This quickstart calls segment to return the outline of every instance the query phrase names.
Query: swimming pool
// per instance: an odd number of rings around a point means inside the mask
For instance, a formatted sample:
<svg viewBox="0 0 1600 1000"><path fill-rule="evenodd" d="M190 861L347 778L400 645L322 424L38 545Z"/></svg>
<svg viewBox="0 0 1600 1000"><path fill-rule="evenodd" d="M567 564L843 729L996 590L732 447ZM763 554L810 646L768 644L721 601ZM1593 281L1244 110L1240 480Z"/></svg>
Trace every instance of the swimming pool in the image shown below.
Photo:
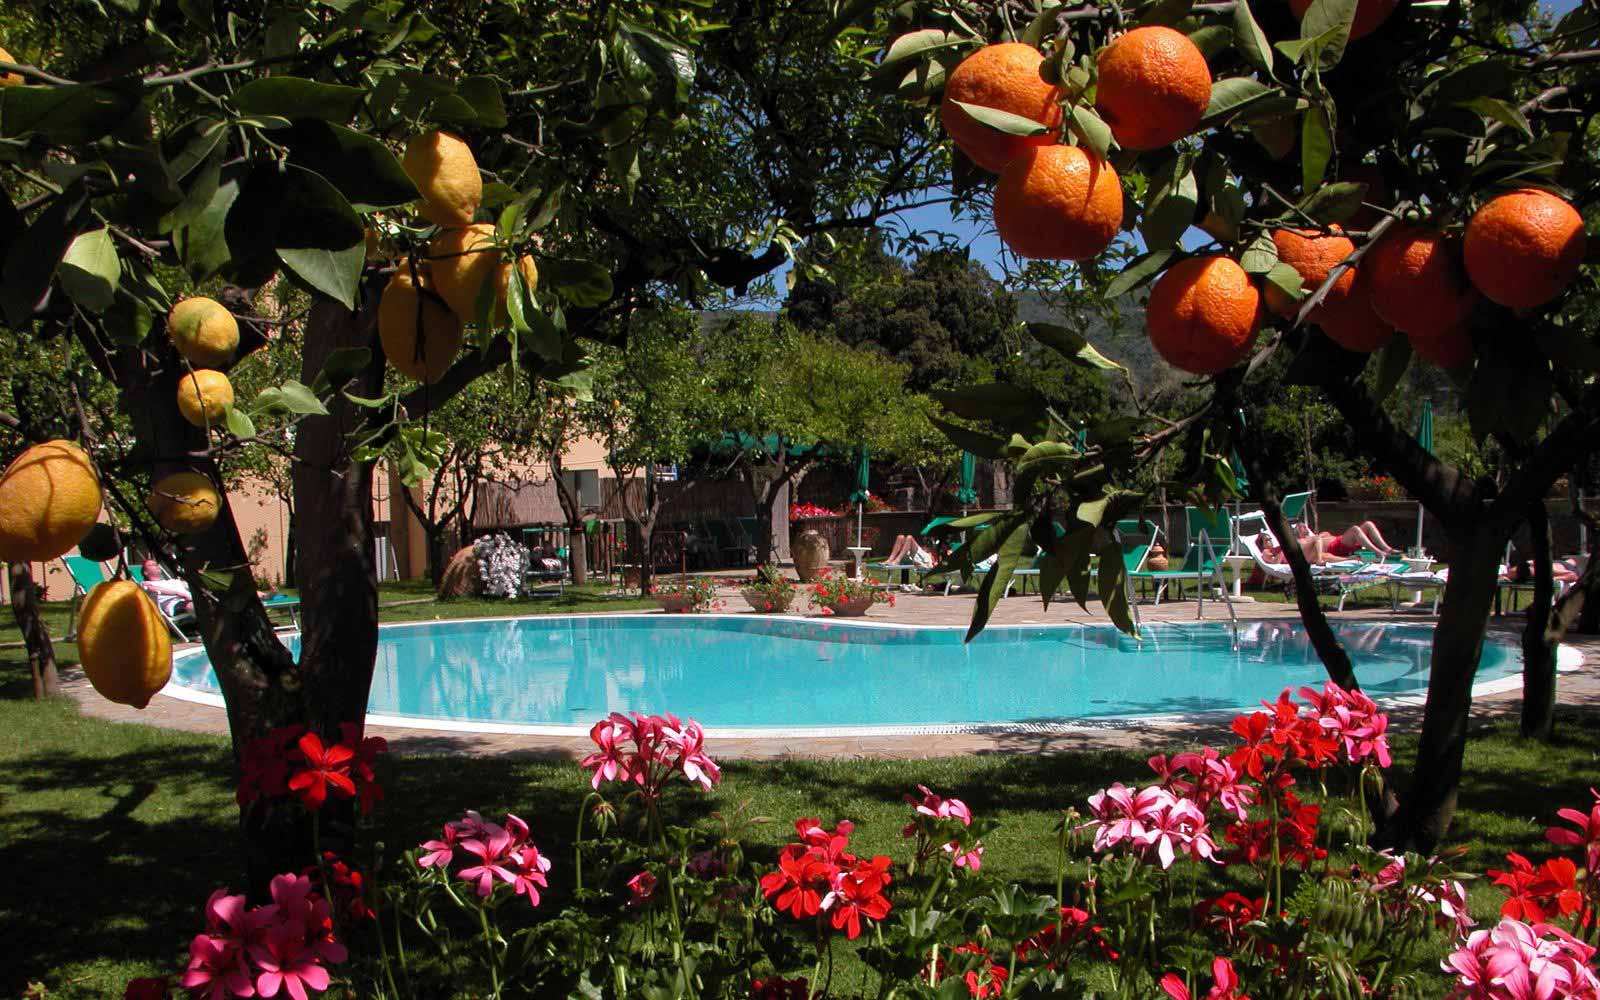
<svg viewBox="0 0 1600 1000"><path fill-rule="evenodd" d="M745 615L642 615L550 616L384 625L369 706L372 722L494 732L566 733L614 710L670 711L728 735L927 732L998 726L1035 728L1116 718L1182 715L1250 707L1291 685L1321 685L1326 676L1298 620L1228 623L1149 623L1138 641L1107 625L994 626L965 646L962 628L905 626ZM1377 698L1420 694L1426 687L1432 624L1334 623L1351 654L1364 689ZM216 681L203 652L177 655L168 695L220 705ZM1521 669L1517 648L1492 637L1486 644L1478 682L1506 681Z"/></svg>

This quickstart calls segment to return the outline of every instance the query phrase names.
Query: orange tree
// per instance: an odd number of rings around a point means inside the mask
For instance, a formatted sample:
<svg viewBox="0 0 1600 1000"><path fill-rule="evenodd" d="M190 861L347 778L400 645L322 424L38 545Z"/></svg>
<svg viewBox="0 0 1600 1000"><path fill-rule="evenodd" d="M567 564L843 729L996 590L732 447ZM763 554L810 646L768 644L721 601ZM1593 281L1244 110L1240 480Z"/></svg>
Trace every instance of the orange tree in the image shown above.
<svg viewBox="0 0 1600 1000"><path fill-rule="evenodd" d="M761 281L805 238L865 226L928 186L935 159L916 110L858 84L887 25L869 4L839 10L827 3L657 5L643 0L586 5L539 2L423 4L273 0L239 4L115 3L96 16L52 5L49 24L19 4L0 15L8 56L0 60L0 300L8 340L71 341L116 393L124 431L69 397L59 401L97 468L106 503L127 518L140 542L178 566L194 591L199 630L223 691L236 750L276 726L302 722L330 738L364 715L378 640L371 501L373 462L384 457L414 480L446 447L429 416L478 377L506 378L505 406L527 405L529 380L562 381L583 366L584 343L621 315L666 296L706 305ZM217 469L228 453L267 447L290 460L303 631L297 657L278 642L258 600ZM175 400L193 368L229 373L275 337L297 338L297 376L183 418ZM304 822L267 803L241 814L252 886L304 858ZM273 290L286 281L311 296L308 312L286 319ZM398 389L385 389L385 363L409 376Z"/></svg>
<svg viewBox="0 0 1600 1000"><path fill-rule="evenodd" d="M1600 424L1600 372L1582 221L1600 190L1593 154L1600 18L1583 6L1553 25L1527 4L1396 3L1386 0L969 3L934 0L903 9L875 78L917 104L934 104L953 149L951 185L975 207L991 206L996 230L1016 256L1078 261L1077 279L1113 298L1153 283L1146 309L1151 344L1170 364L1200 377L1198 403L1172 419L1111 419L1089 428L1086 442L1037 394L998 382L945 393L946 408L986 430L949 429L965 448L1014 463L1019 504L959 553L963 562L999 555L980 593L972 629L979 630L1029 540L1043 547L1042 590L1085 599L1096 590L1115 620L1132 628L1112 525L1146 501L1126 485L1169 446L1185 457L1180 482L1190 497L1227 497L1235 484L1225 457L1235 445L1248 461L1258 445L1241 413L1268 375L1315 387L1344 419L1354 442L1428 508L1449 535L1450 574L1433 647L1429 694L1417 757L1379 838L1428 846L1446 832L1458 792L1473 683L1506 540L1528 519L1542 538L1547 488L1589 451ZM1480 441L1493 440L1509 459L1500 482L1477 481L1420 448L1383 406L1410 364L1444 367ZM1526 729L1547 733L1555 686L1552 651L1575 608L1552 607L1548 578L1539 591L1528 650ZM1293 547L1304 612L1332 676L1350 687L1359 682L1316 606L1305 562ZM1048 325L1034 333L1083 364L1100 361L1078 332ZM1280 534L1288 531L1269 488L1261 499ZM1090 556L1104 555L1091 581Z"/></svg>

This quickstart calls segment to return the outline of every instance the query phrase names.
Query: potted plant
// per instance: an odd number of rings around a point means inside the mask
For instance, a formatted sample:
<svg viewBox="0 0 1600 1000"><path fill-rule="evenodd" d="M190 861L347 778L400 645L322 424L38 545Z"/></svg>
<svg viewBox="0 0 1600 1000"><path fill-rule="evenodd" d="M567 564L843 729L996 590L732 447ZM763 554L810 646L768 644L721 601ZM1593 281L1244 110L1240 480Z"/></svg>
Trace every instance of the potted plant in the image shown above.
<svg viewBox="0 0 1600 1000"><path fill-rule="evenodd" d="M779 614L787 612L795 600L797 587L775 566L769 564L759 567L756 577L741 589L741 594L754 611Z"/></svg>
<svg viewBox="0 0 1600 1000"><path fill-rule="evenodd" d="M812 607L825 615L848 617L863 616L874 603L894 604L893 593L875 586L871 580L860 580L837 575L829 569L823 569L810 589L810 599Z"/></svg>
<svg viewBox="0 0 1600 1000"><path fill-rule="evenodd" d="M666 613L699 613L722 608L722 603L717 597L716 583L709 579L696 577L679 584L651 585L650 595Z"/></svg>

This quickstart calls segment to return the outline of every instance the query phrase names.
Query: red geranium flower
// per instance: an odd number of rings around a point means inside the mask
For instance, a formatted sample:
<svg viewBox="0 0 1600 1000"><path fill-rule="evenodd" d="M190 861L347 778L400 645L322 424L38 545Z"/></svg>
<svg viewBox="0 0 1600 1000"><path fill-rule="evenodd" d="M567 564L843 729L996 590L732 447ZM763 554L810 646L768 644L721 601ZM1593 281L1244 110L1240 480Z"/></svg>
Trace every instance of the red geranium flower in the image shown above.
<svg viewBox="0 0 1600 1000"><path fill-rule="evenodd" d="M796 919L808 919L820 912L823 895L831 890L832 876L836 868L797 845L789 845L778 856L779 869L762 877L759 884L764 896L774 898L774 905L780 910L786 910Z"/></svg>
<svg viewBox="0 0 1600 1000"><path fill-rule="evenodd" d="M298 740L296 745L306 767L291 775L287 787L297 795L308 809L316 811L324 804L330 787L343 798L353 798L357 790L349 772L356 754L350 747L337 743L327 747L316 733L307 733Z"/></svg>

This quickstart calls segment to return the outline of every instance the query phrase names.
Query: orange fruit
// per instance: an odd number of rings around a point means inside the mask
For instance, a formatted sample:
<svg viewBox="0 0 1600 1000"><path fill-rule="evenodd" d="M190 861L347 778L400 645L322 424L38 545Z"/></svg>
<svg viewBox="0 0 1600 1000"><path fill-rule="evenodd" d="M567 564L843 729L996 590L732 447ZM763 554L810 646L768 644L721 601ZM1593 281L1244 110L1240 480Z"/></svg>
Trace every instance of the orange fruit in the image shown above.
<svg viewBox="0 0 1600 1000"><path fill-rule="evenodd" d="M97 522L102 508L102 492L97 473L87 453L74 442L58 439L35 445L23 451L0 475L0 560L24 562L53 560L71 550Z"/></svg>
<svg viewBox="0 0 1600 1000"><path fill-rule="evenodd" d="M1400 0L1358 0L1356 12L1349 38L1353 41L1369 35L1384 23L1398 6ZM1289 0L1289 4L1297 18L1303 19L1313 0Z"/></svg>
<svg viewBox="0 0 1600 1000"><path fill-rule="evenodd" d="M1586 240L1582 216L1566 200L1539 189L1522 189L1492 198L1473 215L1466 228L1462 250L1468 278L1485 297L1505 307L1520 309L1535 308L1556 298L1574 279L1585 254Z"/></svg>
<svg viewBox="0 0 1600 1000"><path fill-rule="evenodd" d="M1354 252L1354 244L1343 235L1325 235L1314 231L1277 229L1272 234L1280 262L1289 264L1300 275L1305 293L1309 295L1316 291L1327 278L1332 269ZM1300 304L1289 298L1275 286L1269 283L1264 288L1265 303L1271 311L1280 316L1294 315ZM1347 268L1340 274L1327 298L1347 296L1355 281L1355 270Z"/></svg>
<svg viewBox="0 0 1600 1000"><path fill-rule="evenodd" d="M1384 235L1366 254L1361 268L1369 276L1374 311L1400 331L1417 338L1436 337L1465 322L1479 300L1462 267L1457 242L1438 229L1413 224L1399 226Z"/></svg>
<svg viewBox="0 0 1600 1000"><path fill-rule="evenodd" d="M22 86L25 82L24 78L19 73L9 72L0 74L0 87ZM17 59L4 49L0 47L0 60L13 63L18 63Z"/></svg>
<svg viewBox="0 0 1600 1000"><path fill-rule="evenodd" d="M1099 254L1113 241L1121 225L1123 204L1121 185L1113 166L1091 152L1076 146L1054 145L1028 148L1005 166L995 187L993 205L996 228L1002 240L1018 255L1029 258L1082 260Z"/></svg>
<svg viewBox="0 0 1600 1000"><path fill-rule="evenodd" d="M1369 353L1383 348L1395 334L1393 326L1380 318L1372 308L1370 288L1364 274L1356 273L1356 279L1346 295L1336 297L1331 293L1313 312L1311 318L1330 338L1348 350L1360 353Z"/></svg>
<svg viewBox="0 0 1600 1000"><path fill-rule="evenodd" d="M1465 324L1461 324L1433 337L1410 337L1411 346L1417 356L1441 368L1457 368L1469 363L1473 356L1473 347L1469 327Z"/></svg>
<svg viewBox="0 0 1600 1000"><path fill-rule="evenodd" d="M1210 375L1223 371L1244 360L1253 344L1261 310L1261 296L1245 271L1233 260L1218 255L1187 258L1167 269L1154 285L1146 307L1146 325L1153 348L1171 365L1193 374Z"/></svg>
<svg viewBox="0 0 1600 1000"><path fill-rule="evenodd" d="M1121 146L1139 151L1169 145L1196 129L1209 104L1212 78L1203 54L1185 34L1164 26L1146 26L1129 31L1101 50L1097 58L1099 80L1096 92L1096 108Z"/></svg>
<svg viewBox="0 0 1600 1000"><path fill-rule="evenodd" d="M1057 143L1056 131L1062 120L1058 89L1041 76L1043 57L1037 49L1021 43L1002 43L987 46L966 57L948 76L939 113L946 131L959 148L979 166L996 173L1025 149ZM1016 136L996 130L978 121L953 101L1001 110L1039 122L1052 130L1040 136Z"/></svg>

